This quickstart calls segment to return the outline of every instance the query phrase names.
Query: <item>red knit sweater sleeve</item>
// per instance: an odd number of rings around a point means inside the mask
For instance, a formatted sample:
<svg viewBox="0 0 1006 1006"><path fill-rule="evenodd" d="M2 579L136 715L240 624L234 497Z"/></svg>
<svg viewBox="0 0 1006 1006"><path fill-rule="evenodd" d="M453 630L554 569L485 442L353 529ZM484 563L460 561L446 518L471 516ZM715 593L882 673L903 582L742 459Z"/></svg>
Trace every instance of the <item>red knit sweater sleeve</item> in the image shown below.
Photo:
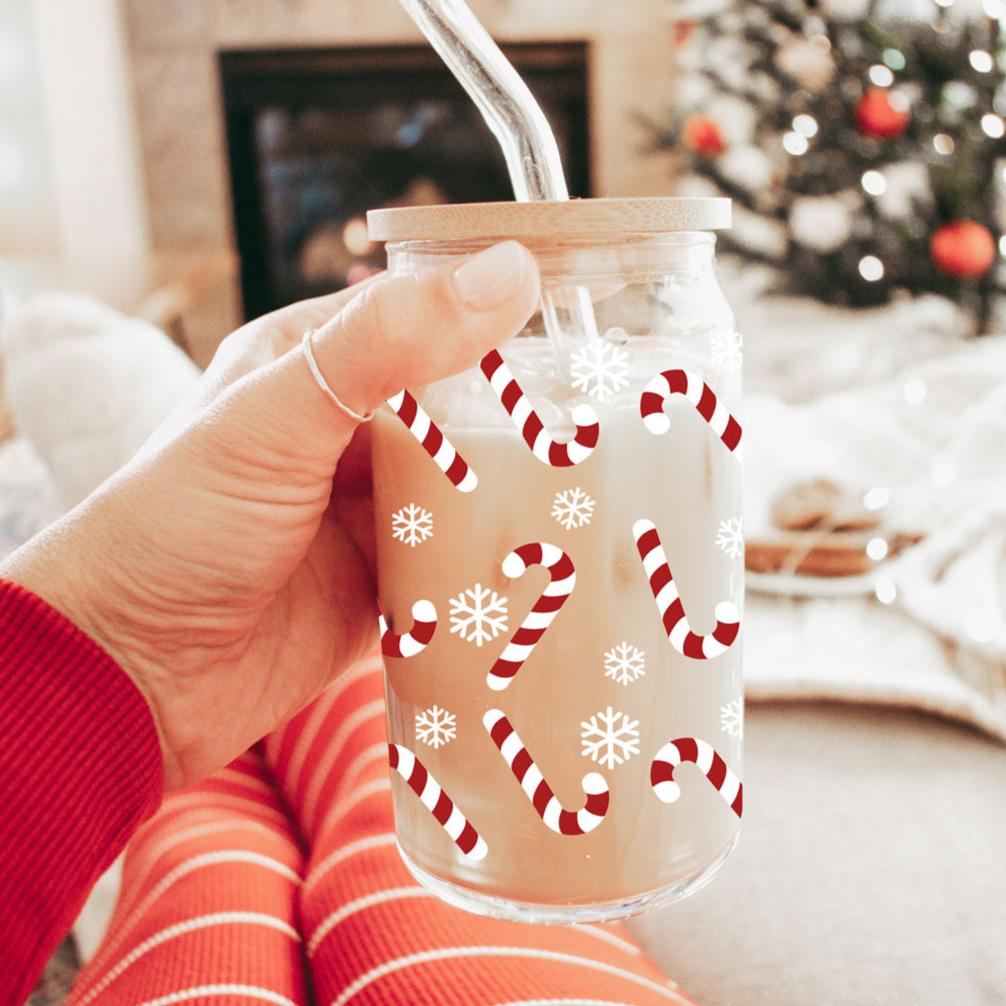
<svg viewBox="0 0 1006 1006"><path fill-rule="evenodd" d="M0 961L0 1004L22 1004L31 991L49 954L67 932L94 882L116 857L138 824L158 807L162 787L162 762L156 731L145 700L128 677L103 650L43 601L16 585L0 581Z"/></svg>

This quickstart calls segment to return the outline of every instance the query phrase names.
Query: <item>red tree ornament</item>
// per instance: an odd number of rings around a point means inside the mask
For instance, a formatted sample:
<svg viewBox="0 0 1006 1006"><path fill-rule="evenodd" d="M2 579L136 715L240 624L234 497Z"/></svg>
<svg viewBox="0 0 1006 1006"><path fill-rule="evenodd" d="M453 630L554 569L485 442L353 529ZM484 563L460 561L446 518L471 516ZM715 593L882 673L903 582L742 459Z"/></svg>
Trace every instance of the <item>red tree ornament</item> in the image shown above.
<svg viewBox="0 0 1006 1006"><path fill-rule="evenodd" d="M906 103L902 100L900 95L894 96L887 90L882 88L872 88L865 93L856 106L855 113L858 128L863 135L877 139L887 139L901 136L908 127L911 117Z"/></svg>
<svg viewBox="0 0 1006 1006"><path fill-rule="evenodd" d="M987 272L994 262L996 251L995 241L987 227L973 220L961 219L943 225L932 234L930 241L930 256L937 268L945 274L956 278L969 279L979 278Z"/></svg>
<svg viewBox="0 0 1006 1006"><path fill-rule="evenodd" d="M716 122L707 116L701 115L693 115L686 120L683 126L681 136L683 144L689 149L700 156L712 158L722 153L726 147L726 142L720 129Z"/></svg>

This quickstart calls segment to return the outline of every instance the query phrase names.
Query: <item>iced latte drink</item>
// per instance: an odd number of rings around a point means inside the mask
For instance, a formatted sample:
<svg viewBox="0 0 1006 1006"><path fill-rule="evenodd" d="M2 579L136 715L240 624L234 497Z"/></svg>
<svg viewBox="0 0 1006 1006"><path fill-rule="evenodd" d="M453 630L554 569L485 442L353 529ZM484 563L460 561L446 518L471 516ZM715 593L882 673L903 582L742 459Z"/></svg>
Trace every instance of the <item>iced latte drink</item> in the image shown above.
<svg viewBox="0 0 1006 1006"><path fill-rule="evenodd" d="M728 223L729 207L718 200L602 200L528 207L515 204L392 211L371 215L375 237L389 237L390 267L398 273L424 268L508 236L527 243L542 265L545 314L469 372L392 398L373 421L373 453L379 579L396 826L402 856L418 879L449 901L475 911L531 921L576 922L615 918L684 896L711 876L736 842L742 809L741 771L743 583L739 401L741 345L713 270L712 228Z"/></svg>

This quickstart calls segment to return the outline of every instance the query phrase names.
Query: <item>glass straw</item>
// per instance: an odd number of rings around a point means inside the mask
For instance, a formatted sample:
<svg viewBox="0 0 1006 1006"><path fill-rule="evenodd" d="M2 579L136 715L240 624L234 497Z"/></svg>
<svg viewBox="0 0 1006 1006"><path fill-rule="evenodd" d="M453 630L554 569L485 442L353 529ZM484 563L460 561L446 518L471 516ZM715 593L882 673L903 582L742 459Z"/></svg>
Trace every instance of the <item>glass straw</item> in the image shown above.
<svg viewBox="0 0 1006 1006"><path fill-rule="evenodd" d="M569 197L557 144L546 118L529 88L463 0L401 0L402 6L471 97L502 148L517 201L565 200ZM560 324L553 293L543 290L543 321L561 370L567 373L569 365L567 343ZM569 307L572 332L589 338L599 338L589 290L577 287Z"/></svg>

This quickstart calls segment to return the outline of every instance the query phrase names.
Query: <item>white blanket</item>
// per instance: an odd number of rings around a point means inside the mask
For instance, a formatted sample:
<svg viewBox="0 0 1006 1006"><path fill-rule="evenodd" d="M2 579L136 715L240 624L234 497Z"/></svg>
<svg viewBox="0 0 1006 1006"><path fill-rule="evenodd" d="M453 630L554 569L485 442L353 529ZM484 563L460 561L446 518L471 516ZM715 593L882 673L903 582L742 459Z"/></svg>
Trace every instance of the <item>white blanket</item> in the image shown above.
<svg viewBox="0 0 1006 1006"><path fill-rule="evenodd" d="M972 723L1006 741L1006 337L995 336L963 344L953 352L910 366L886 381L826 395L809 404L791 405L771 396L751 396L744 405L747 533L765 532L772 498L789 484L820 476L864 491L882 486L891 495L886 511L894 529L925 532L925 542L878 570L875 580L887 605L872 597L869 581L859 597L824 597L842 584L791 579L794 596L750 596L745 646L748 695L753 699L818 697L911 705Z"/></svg>

